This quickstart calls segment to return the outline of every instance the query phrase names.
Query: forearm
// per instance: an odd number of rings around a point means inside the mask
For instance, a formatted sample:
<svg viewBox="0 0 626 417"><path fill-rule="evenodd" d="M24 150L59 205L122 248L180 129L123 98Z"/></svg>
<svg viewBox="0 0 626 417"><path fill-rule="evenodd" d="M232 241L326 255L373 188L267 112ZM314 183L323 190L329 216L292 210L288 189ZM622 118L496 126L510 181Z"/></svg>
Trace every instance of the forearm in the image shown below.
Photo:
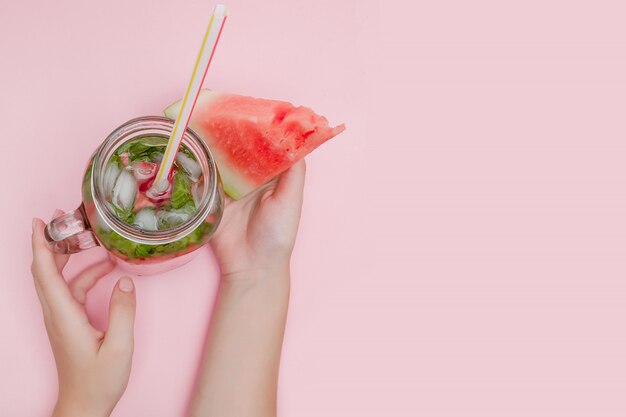
<svg viewBox="0 0 626 417"><path fill-rule="evenodd" d="M289 267L285 266L272 271L254 274L263 276L250 276L224 277L221 282L203 357L203 361L189 415L195 417L268 417L276 415L276 395L278 371L289 298Z"/></svg>
<svg viewBox="0 0 626 417"><path fill-rule="evenodd" d="M63 401L59 400L55 406L52 417L109 417L112 411L112 408L103 409L87 405L82 405L75 402Z"/></svg>

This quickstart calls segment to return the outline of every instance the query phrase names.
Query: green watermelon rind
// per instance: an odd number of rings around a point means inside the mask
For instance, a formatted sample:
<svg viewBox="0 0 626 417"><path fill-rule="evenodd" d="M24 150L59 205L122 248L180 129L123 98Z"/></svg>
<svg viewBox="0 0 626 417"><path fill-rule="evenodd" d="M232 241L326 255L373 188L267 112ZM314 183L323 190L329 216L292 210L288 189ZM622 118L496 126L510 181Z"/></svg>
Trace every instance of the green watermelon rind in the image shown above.
<svg viewBox="0 0 626 417"><path fill-rule="evenodd" d="M237 189L231 187L227 184L223 184L223 188L224 192L234 200L238 200L244 196L236 190Z"/></svg>
<svg viewBox="0 0 626 417"><path fill-rule="evenodd" d="M178 114L178 113L180 106L181 100L179 100L166 107L163 111L165 117L175 120Z"/></svg>

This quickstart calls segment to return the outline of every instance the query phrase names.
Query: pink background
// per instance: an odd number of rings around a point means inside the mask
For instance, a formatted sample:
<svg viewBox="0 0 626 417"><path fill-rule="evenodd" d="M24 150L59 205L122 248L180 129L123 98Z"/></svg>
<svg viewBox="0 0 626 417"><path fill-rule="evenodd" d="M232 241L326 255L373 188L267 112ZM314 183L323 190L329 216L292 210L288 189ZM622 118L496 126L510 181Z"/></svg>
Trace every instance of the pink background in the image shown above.
<svg viewBox="0 0 626 417"><path fill-rule="evenodd" d="M372 0L267 1L259 2L228 1L231 13L206 84L210 88L307 104L336 123L347 122L348 130L309 157L304 215L293 261L293 289L280 378L279 413L285 416L626 416L626 197L624 104L626 95L626 11L622 1L431 1L378 3ZM47 415L56 396L56 373L29 272L31 216L49 217L55 208L73 209L79 202L79 182L88 155L114 127L135 116L158 113L183 93L211 8L210 2L137 0L28 2L0 0L0 155L3 172L0 295L0 415L15 417ZM181 416L188 400L219 276L208 248L189 265L164 275L137 279L138 307L135 362L128 389L114 416ZM88 309L96 325L105 327L108 296L120 273L116 271L101 281L89 296ZM98 248L72 258L69 277L104 254Z"/></svg>

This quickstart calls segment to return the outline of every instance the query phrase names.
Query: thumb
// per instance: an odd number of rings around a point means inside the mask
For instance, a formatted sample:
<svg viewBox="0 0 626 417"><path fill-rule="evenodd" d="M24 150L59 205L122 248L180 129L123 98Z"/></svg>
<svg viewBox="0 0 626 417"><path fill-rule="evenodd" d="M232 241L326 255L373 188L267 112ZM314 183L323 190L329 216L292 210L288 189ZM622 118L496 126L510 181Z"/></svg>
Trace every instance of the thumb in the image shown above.
<svg viewBox="0 0 626 417"><path fill-rule="evenodd" d="M292 204L302 204L303 192L306 170L305 160L302 159L284 172L278 177L278 183L273 195Z"/></svg>
<svg viewBox="0 0 626 417"><path fill-rule="evenodd" d="M134 285L132 279L128 277L122 277L115 287L111 296L109 312L109 326L101 348L111 352L126 354L132 354L134 343L134 327L136 304Z"/></svg>

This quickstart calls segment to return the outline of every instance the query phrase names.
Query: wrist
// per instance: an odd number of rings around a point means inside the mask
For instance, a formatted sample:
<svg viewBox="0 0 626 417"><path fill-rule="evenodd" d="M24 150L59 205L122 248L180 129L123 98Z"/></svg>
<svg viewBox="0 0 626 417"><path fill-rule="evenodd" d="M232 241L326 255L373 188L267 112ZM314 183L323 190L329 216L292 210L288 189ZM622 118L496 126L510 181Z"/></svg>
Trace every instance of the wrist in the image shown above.
<svg viewBox="0 0 626 417"><path fill-rule="evenodd" d="M290 279L289 264L268 268L260 268L239 270L222 275L220 287L220 292L222 296L226 296L231 299L238 299L245 298L250 302L259 301L263 303L272 302L277 302L280 304L279 300L288 300L290 289Z"/></svg>
<svg viewBox="0 0 626 417"><path fill-rule="evenodd" d="M253 321L259 324L258 320L265 320L277 324L283 323L286 318L290 293L290 283L289 268L284 266L279 268L238 271L222 278L218 292L218 303L221 314L241 318L243 327L247 326L251 318L255 317Z"/></svg>
<svg viewBox="0 0 626 417"><path fill-rule="evenodd" d="M83 404L77 401L66 400L59 398L55 406L52 417L109 417L113 409L100 409L92 404Z"/></svg>
<svg viewBox="0 0 626 417"><path fill-rule="evenodd" d="M238 266L222 267L221 271L222 282L240 282L244 281L263 282L267 281L278 282L284 281L289 282L290 276L290 270L289 261L278 262L261 266Z"/></svg>

